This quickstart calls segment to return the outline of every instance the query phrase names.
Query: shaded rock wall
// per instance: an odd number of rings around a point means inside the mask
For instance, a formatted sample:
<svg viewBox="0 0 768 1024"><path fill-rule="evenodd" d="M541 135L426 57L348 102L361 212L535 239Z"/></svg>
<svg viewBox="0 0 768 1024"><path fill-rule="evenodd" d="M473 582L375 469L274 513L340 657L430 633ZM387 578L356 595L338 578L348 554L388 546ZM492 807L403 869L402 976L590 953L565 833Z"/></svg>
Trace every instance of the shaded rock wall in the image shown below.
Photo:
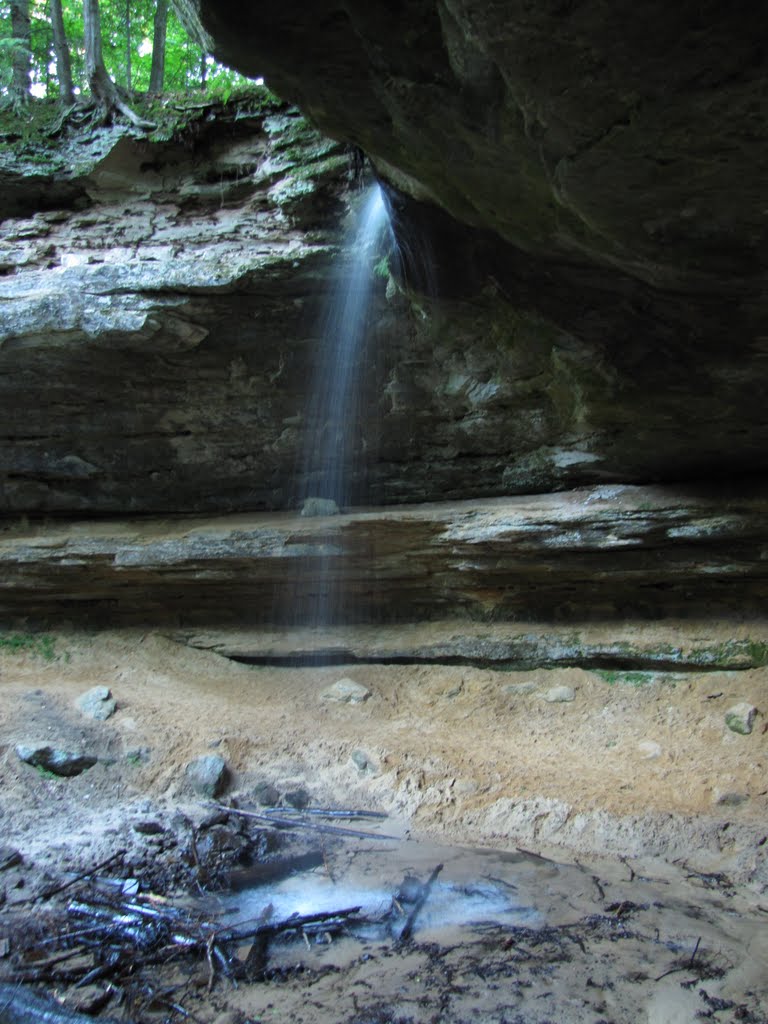
<svg viewBox="0 0 768 1024"><path fill-rule="evenodd" d="M501 467L493 414L483 443L497 466L485 478L493 491L546 488L597 478L649 479L765 470L766 236L763 177L768 115L764 91L766 11L747 16L744 5L632 3L489 3L485 0L406 0L398 5L349 1L333 5L252 3L246 11L227 0L194 0L186 5L220 56L248 73L265 74L274 88L299 104L324 131L364 147L382 176L408 198L396 199L400 236L413 252L409 276L419 289L450 299L473 297L481 337L494 333L514 314L544 320L555 368L540 378L536 426L523 399L519 442ZM516 391L519 379L501 357L497 368L508 394ZM503 421L514 433L516 417L507 410ZM457 458L465 457L467 445L455 444ZM494 288L501 301L487 301Z"/></svg>
<svg viewBox="0 0 768 1024"><path fill-rule="evenodd" d="M327 133L359 143L394 181L419 198L430 197L462 222L492 229L513 245L538 255L558 254L618 266L659 286L756 276L765 267L766 245L761 167L767 158L764 37L768 14L739 4L683 2L672 7L657 0L621 1L608 6L598 0L491 3L486 0L405 0L395 5L378 0L353 0L327 5L253 3L245 10L231 0L199 0L195 12L220 55L247 73L264 74L279 92L298 103Z"/></svg>
<svg viewBox="0 0 768 1024"><path fill-rule="evenodd" d="M3 315L0 336L0 397L4 410L0 441L0 509L7 511L97 511L253 507L284 501L296 453L307 360L337 238L348 160L340 146L318 137L296 113L277 109L267 116L237 110L206 113L186 136L162 143L106 132L62 190L55 171L50 195L59 195L58 209L39 212L39 185L21 174L8 199L14 213L24 206L27 216L6 220L0 258L7 270L0 282Z"/></svg>
<svg viewBox="0 0 768 1024"><path fill-rule="evenodd" d="M761 473L768 467L765 253L762 203L763 115L755 28L734 9L621 5L609 15L597 4L492 5L469 1L346 5L322 11L290 2L280 5L203 4L197 11L223 56L247 70L263 72L327 130L367 148L385 185L401 251L377 289L352 430L361 456L350 491L356 505L504 495L611 481L641 482ZM319 346L320 311L340 256L343 220L357 196L344 147L314 133L296 111L203 108L193 126L166 142L104 131L87 143L65 139L47 172L37 162L0 160L4 238L0 244L0 513L86 514L292 508L306 485L296 478L306 437L325 428L306 416Z"/></svg>
<svg viewBox="0 0 768 1024"><path fill-rule="evenodd" d="M346 215L360 195L343 148L317 135L296 112L279 108L269 113L204 113L191 134L161 143L113 132L98 133L69 172L54 167L42 205L40 176L7 168L0 284L0 513L89 514L292 508L305 486L298 478L306 436L324 426L308 420L309 395L320 350L320 315L334 276L348 259L340 248ZM723 315L717 295L693 313L668 296L661 320L659 298L637 284L616 293L595 268L541 265L515 254L491 232L477 232L390 189L387 196L400 240L399 256L389 255L390 279L378 278L352 428L360 457L351 489L355 504L386 504L529 492L609 480L636 481L753 472L768 458L764 364L702 339L700 325Z"/></svg>

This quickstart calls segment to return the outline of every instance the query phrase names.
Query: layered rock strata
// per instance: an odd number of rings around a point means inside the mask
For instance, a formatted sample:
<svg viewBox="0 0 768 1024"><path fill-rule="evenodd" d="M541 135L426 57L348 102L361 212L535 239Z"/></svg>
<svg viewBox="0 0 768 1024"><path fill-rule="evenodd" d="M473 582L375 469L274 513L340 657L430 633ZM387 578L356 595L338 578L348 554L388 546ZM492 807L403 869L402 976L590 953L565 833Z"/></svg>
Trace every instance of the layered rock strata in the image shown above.
<svg viewBox="0 0 768 1024"><path fill-rule="evenodd" d="M7 525L0 536L0 616L30 623L66 620L81 623L194 625L314 622L318 607L337 622L409 622L457 616L486 620L661 618L667 615L760 613L768 593L768 569L764 541L765 491L727 495L702 489L606 487L555 495L386 509L315 519L286 515L87 521Z"/></svg>

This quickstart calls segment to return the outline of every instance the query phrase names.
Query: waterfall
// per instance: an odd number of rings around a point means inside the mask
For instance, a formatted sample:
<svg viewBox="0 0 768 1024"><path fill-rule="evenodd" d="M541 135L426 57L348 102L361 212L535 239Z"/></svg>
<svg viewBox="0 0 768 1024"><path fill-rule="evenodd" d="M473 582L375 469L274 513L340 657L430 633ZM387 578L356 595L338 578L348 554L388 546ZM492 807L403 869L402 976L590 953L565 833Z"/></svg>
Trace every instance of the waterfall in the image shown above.
<svg viewBox="0 0 768 1024"><path fill-rule="evenodd" d="M381 188L375 183L363 195L341 253L334 282L326 306L306 420L306 439L301 476L302 515L333 515L349 504L354 492L360 494L359 482L353 489L353 477L362 473L362 419L375 411L360 408L360 381L365 362L370 313L376 279L375 265L394 245L394 238ZM354 613L354 600L346 594L345 581L340 577L338 545L329 538L308 562L306 576L299 592L295 594L292 611L295 623L318 628L347 618Z"/></svg>
<svg viewBox="0 0 768 1024"><path fill-rule="evenodd" d="M302 477L303 515L328 514L349 503L351 478L359 455L359 407L358 400L360 372L364 360L370 308L375 278L374 267L387 242L392 242L392 231L383 195L378 184L373 184L365 193L344 246L342 258L325 311L321 340L307 419L307 436Z"/></svg>

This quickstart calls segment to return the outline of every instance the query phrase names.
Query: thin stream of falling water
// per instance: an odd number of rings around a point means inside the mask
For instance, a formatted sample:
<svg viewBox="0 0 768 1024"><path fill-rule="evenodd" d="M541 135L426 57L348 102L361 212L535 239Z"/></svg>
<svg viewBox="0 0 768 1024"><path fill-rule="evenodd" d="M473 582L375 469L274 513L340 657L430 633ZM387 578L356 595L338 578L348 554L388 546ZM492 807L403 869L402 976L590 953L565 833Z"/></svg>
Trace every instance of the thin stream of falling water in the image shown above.
<svg viewBox="0 0 768 1024"><path fill-rule="evenodd" d="M343 262L327 304L319 355L308 413L307 443L304 458L303 487L306 512L331 506L307 505L307 499L324 499L342 507L350 501L350 479L354 464L360 429L358 399L361 366L364 357L375 278L374 265L386 241L391 241L391 228L381 189L376 183L367 190L344 249Z"/></svg>
<svg viewBox="0 0 768 1024"><path fill-rule="evenodd" d="M360 409L360 378L365 358L371 308L374 291L376 261L395 243L380 185L374 184L365 193L343 251L342 262L328 300L307 416L306 443L301 477L302 515L333 515L351 502L353 477L361 471L362 421L366 411ZM343 581L335 577L332 564L337 553L331 541L318 555L299 603L305 610L299 616L305 625L322 626L339 619L342 614Z"/></svg>

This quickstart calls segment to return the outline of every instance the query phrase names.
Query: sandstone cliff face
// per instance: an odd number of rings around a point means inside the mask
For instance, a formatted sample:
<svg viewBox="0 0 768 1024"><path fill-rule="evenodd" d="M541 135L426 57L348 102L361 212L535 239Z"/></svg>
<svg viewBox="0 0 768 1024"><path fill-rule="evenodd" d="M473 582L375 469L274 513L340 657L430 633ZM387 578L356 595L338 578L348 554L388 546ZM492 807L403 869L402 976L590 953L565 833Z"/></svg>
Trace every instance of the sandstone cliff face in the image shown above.
<svg viewBox="0 0 768 1024"><path fill-rule="evenodd" d="M606 18L595 6L413 2L386 16L382 4L348 4L318 21L306 5L203 5L199 13L223 55L246 70L262 72L329 132L367 148L385 185L400 245L388 282L379 277L352 430L363 454L351 487L353 503L377 504L506 495L612 481L641 482L763 472L768 461L764 215L761 188L764 140L755 32L724 11L619 8ZM202 110L185 135L164 142L105 132L88 144L63 144L53 171L23 160L2 161L0 377L0 512L112 513L293 508L305 485L297 477L307 434L308 395L319 350L320 311L340 255L344 216L357 197L344 147L315 134L297 113Z"/></svg>
<svg viewBox="0 0 768 1024"><path fill-rule="evenodd" d="M643 3L489 3L484 0L410 0L396 5L355 1L325 6L256 3L244 11L227 1L188 3L220 56L246 71L265 75L278 92L299 103L324 131L364 147L385 179L411 198L397 201L400 235L430 254L431 273L409 268L422 289L431 283L443 297L472 296L481 338L498 330L514 314L539 317L537 355L544 349L554 365L542 369L542 391L510 412L520 371L494 352L510 403L502 419L539 443L514 447L492 485L496 490L549 488L598 475L638 479L764 469L765 413L766 233L763 172L766 156L765 57L760 43L766 12L747 19L739 6Z"/></svg>
<svg viewBox="0 0 768 1024"><path fill-rule="evenodd" d="M1 258L8 272L0 282L3 311L1 348L3 421L0 460L4 477L0 507L9 510L49 511L229 507L272 501L286 483L285 461L293 458L298 389L303 386L303 361L313 328L312 303L324 286L334 231L328 232L329 214L338 215L347 159L338 146L317 137L296 113L249 114L239 110L193 124L184 138L158 143L105 132L100 153L70 178L56 209L36 213L36 187L26 198L20 181L13 197L16 210L27 201L31 215L6 221Z"/></svg>

